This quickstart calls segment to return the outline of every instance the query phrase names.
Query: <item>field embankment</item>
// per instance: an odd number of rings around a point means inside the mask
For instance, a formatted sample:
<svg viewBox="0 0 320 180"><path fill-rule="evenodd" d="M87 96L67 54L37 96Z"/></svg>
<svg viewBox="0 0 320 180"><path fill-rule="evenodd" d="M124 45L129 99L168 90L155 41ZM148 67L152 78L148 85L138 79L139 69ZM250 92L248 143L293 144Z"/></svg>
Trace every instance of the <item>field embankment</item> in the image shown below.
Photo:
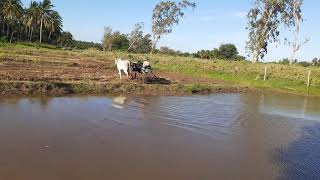
<svg viewBox="0 0 320 180"><path fill-rule="evenodd" d="M247 62L233 62L218 60L210 61L191 58L156 55L151 56L147 55L119 53L108 53L92 50L80 51L60 50L53 47L31 47L24 45L11 45L5 44L0 47L0 94L4 95L55 94L88 93L92 94L111 93L126 93L160 95L181 95L197 93L228 92L240 92L255 88L275 90L312 95L320 95L320 68L308 68L297 66L290 66L275 64L254 64ZM137 60L146 57L151 61L156 75L162 79L154 81L146 80L142 77L136 80L124 80L120 81L114 64L114 58L118 56ZM311 84L308 92L306 89L307 75L309 69L311 70ZM267 80L263 81L265 65L267 68Z"/></svg>

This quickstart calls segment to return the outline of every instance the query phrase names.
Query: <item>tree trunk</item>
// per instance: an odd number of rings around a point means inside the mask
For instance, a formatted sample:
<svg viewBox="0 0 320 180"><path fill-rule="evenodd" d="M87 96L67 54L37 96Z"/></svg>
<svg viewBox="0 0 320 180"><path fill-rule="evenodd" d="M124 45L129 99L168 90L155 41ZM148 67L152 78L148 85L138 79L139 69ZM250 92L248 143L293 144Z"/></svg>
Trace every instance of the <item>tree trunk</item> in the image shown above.
<svg viewBox="0 0 320 180"><path fill-rule="evenodd" d="M14 31L12 31L10 39L10 45L12 43L13 35L14 35Z"/></svg>
<svg viewBox="0 0 320 180"><path fill-rule="evenodd" d="M33 30L33 26L31 29L29 42L32 42Z"/></svg>
<svg viewBox="0 0 320 180"><path fill-rule="evenodd" d="M157 37L153 45L151 50L150 55L152 55L154 51L159 40L159 37Z"/></svg>
<svg viewBox="0 0 320 180"><path fill-rule="evenodd" d="M2 30L1 33L1 34L5 34L5 29L6 31L5 26L3 23L2 29L0 30Z"/></svg>
<svg viewBox="0 0 320 180"><path fill-rule="evenodd" d="M51 38L52 32L50 30L48 38L48 43L52 42L51 41Z"/></svg>
<svg viewBox="0 0 320 180"><path fill-rule="evenodd" d="M131 43L127 51L127 52L131 49L135 42L135 41Z"/></svg>
<svg viewBox="0 0 320 180"><path fill-rule="evenodd" d="M112 49L112 43L110 43L108 49L109 53Z"/></svg>
<svg viewBox="0 0 320 180"><path fill-rule="evenodd" d="M7 35L6 36L8 37L10 32L10 28L8 24L7 27Z"/></svg>
<svg viewBox="0 0 320 180"><path fill-rule="evenodd" d="M255 63L259 61L259 52L254 52L252 62Z"/></svg>
<svg viewBox="0 0 320 180"><path fill-rule="evenodd" d="M39 42L42 43L42 35L43 21L43 16L41 17L40 30L40 38Z"/></svg>
<svg viewBox="0 0 320 180"><path fill-rule="evenodd" d="M290 60L290 64L291 66L294 62L295 56L296 56L296 52L297 52L295 48L294 48L292 52L292 54Z"/></svg>

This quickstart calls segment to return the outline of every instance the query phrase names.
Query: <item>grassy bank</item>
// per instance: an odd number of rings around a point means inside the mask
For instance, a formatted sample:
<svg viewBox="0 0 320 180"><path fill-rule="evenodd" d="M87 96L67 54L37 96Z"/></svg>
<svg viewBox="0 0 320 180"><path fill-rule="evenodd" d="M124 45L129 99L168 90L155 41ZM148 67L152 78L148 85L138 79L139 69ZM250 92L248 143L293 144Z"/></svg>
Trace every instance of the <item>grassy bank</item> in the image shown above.
<svg viewBox="0 0 320 180"><path fill-rule="evenodd" d="M177 57L162 55L157 55L129 54L118 52L114 52L110 53L92 50L80 51L74 51L58 49L54 47L48 46L21 44L12 45L6 44L1 44L0 51L0 90L1 94L45 94L90 93L124 93L147 94L157 94L168 95L219 92L235 92L244 91L247 87L251 88L266 89L302 94L320 96L320 68L282 65L244 62L239 62L219 60L202 60L194 58ZM160 76L170 81L170 85L161 83L147 84L137 80L132 81L128 80L119 81L113 60L117 56L138 60L147 57L152 63L155 73ZM308 70L311 70L311 82L309 90L307 90L307 80ZM265 67L267 67L267 80L263 81Z"/></svg>
<svg viewBox="0 0 320 180"><path fill-rule="evenodd" d="M320 68L314 67L310 67L306 68L301 66L293 66L268 63L269 64L258 63L254 64L249 62L229 62L221 60L210 61L175 57L169 58L161 57L158 59L168 59L165 61L160 61L155 66L160 70L167 71L178 72L198 77L218 79L237 84L250 87L264 89L270 89L308 95L320 95ZM308 72L311 69L311 77L309 90L307 90ZM267 67L267 72L266 81L264 81L264 77L265 67Z"/></svg>

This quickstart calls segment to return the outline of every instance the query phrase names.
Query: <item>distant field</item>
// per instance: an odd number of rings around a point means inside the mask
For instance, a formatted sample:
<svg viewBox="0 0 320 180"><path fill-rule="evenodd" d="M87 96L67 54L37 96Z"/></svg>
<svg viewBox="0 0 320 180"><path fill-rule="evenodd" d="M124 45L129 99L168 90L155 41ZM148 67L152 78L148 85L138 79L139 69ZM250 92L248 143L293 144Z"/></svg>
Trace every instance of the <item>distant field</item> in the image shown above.
<svg viewBox="0 0 320 180"><path fill-rule="evenodd" d="M248 88L253 89L265 89L312 95L320 95L320 68L313 67L307 68L299 66L291 66L287 65L241 62L218 60L202 60L194 58L177 57L164 55L155 55L151 56L142 54L130 54L119 52L113 52L109 53L93 50L78 51L74 50L63 50L50 46L44 45L22 44L13 45L1 44L0 49L0 92L3 94L33 94L52 93L56 94L75 93L124 93L173 95L180 94L215 92L233 92L244 91ZM146 84L143 78L136 80L119 80L114 64L114 60L117 56L136 60L147 58L151 61L155 74L164 79L170 81L170 85L166 84L156 83ZM306 90L308 70L311 70L311 83L309 91ZM265 65L267 68L267 80L263 81Z"/></svg>

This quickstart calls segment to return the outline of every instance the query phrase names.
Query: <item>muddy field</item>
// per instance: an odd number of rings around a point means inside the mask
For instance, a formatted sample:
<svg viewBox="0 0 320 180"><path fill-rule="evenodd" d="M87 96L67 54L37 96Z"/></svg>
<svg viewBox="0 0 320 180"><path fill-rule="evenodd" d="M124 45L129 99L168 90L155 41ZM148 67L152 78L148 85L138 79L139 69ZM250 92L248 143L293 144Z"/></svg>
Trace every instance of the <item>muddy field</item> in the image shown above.
<svg viewBox="0 0 320 180"><path fill-rule="evenodd" d="M240 90L231 85L219 80L192 77L187 75L176 73L153 70L156 78L152 75L138 75L138 79L126 79L120 80L112 57L106 57L86 55L79 53L75 53L67 54L61 51L21 50L3 49L0 54L0 77L1 87L0 85L1 94L34 94L51 93L55 94L76 93L94 93L115 91L132 93L136 90L143 94L182 94L190 92L201 92L201 88L205 88L205 92L212 91L224 91L231 92ZM222 89L222 85L231 87ZM195 91L192 89L195 84L197 85Z"/></svg>

